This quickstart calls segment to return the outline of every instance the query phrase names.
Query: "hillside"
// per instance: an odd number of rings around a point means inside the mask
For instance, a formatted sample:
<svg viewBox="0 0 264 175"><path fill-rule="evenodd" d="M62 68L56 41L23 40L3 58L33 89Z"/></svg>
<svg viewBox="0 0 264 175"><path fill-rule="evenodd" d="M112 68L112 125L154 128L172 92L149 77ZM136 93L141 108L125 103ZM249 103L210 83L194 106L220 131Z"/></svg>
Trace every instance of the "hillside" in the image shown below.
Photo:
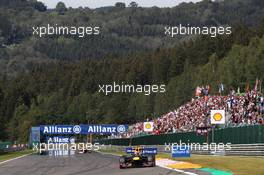
<svg viewBox="0 0 264 175"><path fill-rule="evenodd" d="M204 1L196 4L190 3L185 3L173 8L160 9L155 7L151 8L130 7L121 9L114 7L93 10L89 9L68 9L62 14L55 10L47 10L42 6L23 1L15 6L9 4L19 1L2 1L0 13L1 44L0 53L0 140L11 140L28 141L28 127L41 124L71 124L88 123L132 123L143 121L147 118L154 118L178 107L192 98L196 87L210 84L212 94L217 94L219 83L223 83L225 87L223 94L227 94L230 88L245 90L246 84L253 88L257 78L263 81L264 54L264 40L263 3L258 1L231 1L217 2ZM103 30L107 31L99 38L88 38L52 37L38 38L32 35L31 27L35 25L44 25L48 23L88 25L95 24L104 25ZM169 39L157 30L167 25L173 25L189 23L195 25L214 25L214 21L232 26L233 30L232 35L225 35L214 38L206 36L182 38L180 42L177 38ZM136 85L166 84L166 93L154 93L147 95L140 93L114 93L107 95L98 92L98 85L110 84L114 82Z"/></svg>
<svg viewBox="0 0 264 175"><path fill-rule="evenodd" d="M197 3L184 3L172 8L159 8L155 7L149 8L145 8L134 6L130 7L126 7L116 4L116 6L95 9L83 8L74 9L70 8L47 10L43 4L34 1L16 0L7 1L5 0L0 3L0 46L0 63L1 71L12 73L25 70L30 62L45 62L53 60L63 60L72 61L93 58L120 57L141 53L152 52L159 48L171 48L178 44L180 40L186 40L185 36L173 38L164 35L164 27L169 26L187 25L194 26L212 26L227 25L231 26L242 23L248 26L253 26L260 22L264 13L263 9L264 5L262 1L256 0L233 0L214 2L207 0ZM41 26L47 26L47 24L61 26L96 26L100 27L100 35L96 36L87 36L83 38L71 36L46 36L41 38L33 34L32 27Z"/></svg>

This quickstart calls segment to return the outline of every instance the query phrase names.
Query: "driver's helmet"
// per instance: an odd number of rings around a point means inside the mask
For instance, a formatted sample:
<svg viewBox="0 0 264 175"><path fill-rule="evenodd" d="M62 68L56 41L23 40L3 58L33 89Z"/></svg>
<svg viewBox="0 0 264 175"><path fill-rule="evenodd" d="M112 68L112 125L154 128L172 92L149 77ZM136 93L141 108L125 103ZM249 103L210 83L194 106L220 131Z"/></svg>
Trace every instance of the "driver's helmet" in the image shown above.
<svg viewBox="0 0 264 175"><path fill-rule="evenodd" d="M136 147L134 151L135 155L140 155L142 152L142 147Z"/></svg>

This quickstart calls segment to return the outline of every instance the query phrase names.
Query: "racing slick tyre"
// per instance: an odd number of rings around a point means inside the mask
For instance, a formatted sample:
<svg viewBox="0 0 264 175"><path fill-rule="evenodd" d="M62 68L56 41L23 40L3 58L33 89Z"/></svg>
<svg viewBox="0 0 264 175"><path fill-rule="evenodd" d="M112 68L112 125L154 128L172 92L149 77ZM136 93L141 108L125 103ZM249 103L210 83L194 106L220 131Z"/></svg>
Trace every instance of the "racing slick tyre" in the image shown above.
<svg viewBox="0 0 264 175"><path fill-rule="evenodd" d="M126 168L126 164L124 167L124 165L122 165L126 163L126 159L125 156L123 156L119 158L119 168L121 169L125 169Z"/></svg>
<svg viewBox="0 0 264 175"><path fill-rule="evenodd" d="M150 155L147 157L149 166L154 167L156 166L155 156Z"/></svg>

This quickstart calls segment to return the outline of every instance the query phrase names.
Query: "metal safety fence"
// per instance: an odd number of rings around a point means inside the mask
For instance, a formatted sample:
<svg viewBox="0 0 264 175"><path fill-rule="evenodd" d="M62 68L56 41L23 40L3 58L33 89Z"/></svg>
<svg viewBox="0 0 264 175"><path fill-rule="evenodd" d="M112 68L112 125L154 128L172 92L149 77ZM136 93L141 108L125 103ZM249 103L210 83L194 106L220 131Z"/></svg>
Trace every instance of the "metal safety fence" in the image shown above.
<svg viewBox="0 0 264 175"><path fill-rule="evenodd" d="M264 144L238 144L224 145L218 146L220 145L204 145L206 144L200 145L200 146L196 144L197 145L189 145L189 147L191 154L209 155L230 156L264 156ZM172 151L172 144L168 145L140 145L143 147L154 147L158 148L158 152L165 153L171 153ZM116 152L124 152L127 146L104 145L103 145L101 148L103 150L108 150Z"/></svg>

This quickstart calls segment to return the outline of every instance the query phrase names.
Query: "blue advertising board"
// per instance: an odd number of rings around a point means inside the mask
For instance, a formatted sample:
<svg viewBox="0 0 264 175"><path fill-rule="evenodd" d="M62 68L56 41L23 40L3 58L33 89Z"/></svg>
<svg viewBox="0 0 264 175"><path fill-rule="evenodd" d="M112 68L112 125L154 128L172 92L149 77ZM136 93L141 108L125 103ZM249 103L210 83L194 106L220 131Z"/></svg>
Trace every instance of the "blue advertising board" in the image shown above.
<svg viewBox="0 0 264 175"><path fill-rule="evenodd" d="M118 134L126 132L128 129L128 125L118 125L110 124L108 125L41 125L40 128L40 132L43 134L48 134L46 135L53 134Z"/></svg>
<svg viewBox="0 0 264 175"><path fill-rule="evenodd" d="M29 141L30 146L32 147L34 143L34 145L35 145L39 143L40 141L40 127L31 127Z"/></svg>
<svg viewBox="0 0 264 175"><path fill-rule="evenodd" d="M179 146L177 145L175 146L176 145L172 146L172 150L171 148L172 152L170 153L172 153L172 157L190 157L190 150L188 146Z"/></svg>
<svg viewBox="0 0 264 175"><path fill-rule="evenodd" d="M143 148L142 153L145 154L157 154L157 148ZM131 147L127 148L126 148L125 152L128 154L134 154L135 149Z"/></svg>
<svg viewBox="0 0 264 175"><path fill-rule="evenodd" d="M31 134L30 132L31 136L31 140L34 141L39 141L40 139L40 127L31 127Z"/></svg>

